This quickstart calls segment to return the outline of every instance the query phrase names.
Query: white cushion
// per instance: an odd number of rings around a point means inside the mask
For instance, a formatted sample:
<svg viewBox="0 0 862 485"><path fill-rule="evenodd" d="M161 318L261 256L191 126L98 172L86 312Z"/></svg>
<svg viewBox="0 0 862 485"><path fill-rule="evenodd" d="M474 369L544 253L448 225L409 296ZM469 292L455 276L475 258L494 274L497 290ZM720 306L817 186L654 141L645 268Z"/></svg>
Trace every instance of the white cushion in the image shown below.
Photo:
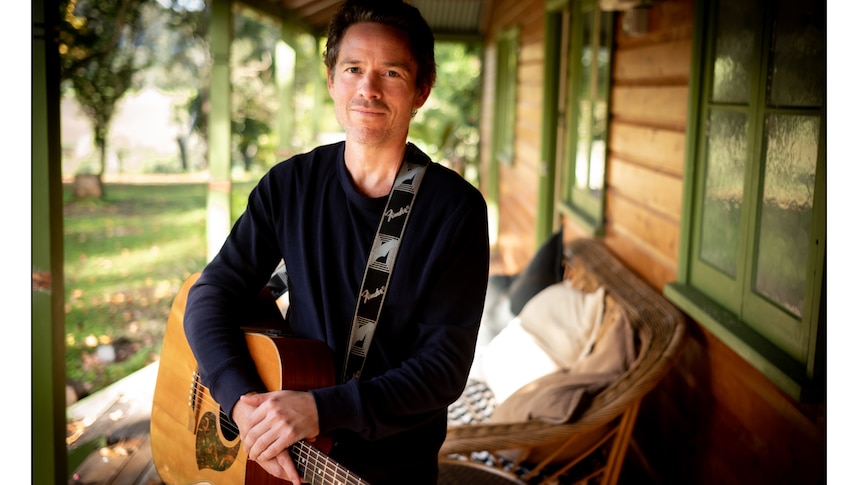
<svg viewBox="0 0 862 485"><path fill-rule="evenodd" d="M502 402L523 385L560 369L559 365L550 357L532 335L524 329L519 318L515 317L483 348L478 349L471 374L472 378L483 380L492 392L497 403Z"/></svg>
<svg viewBox="0 0 862 485"><path fill-rule="evenodd" d="M570 282L566 281L550 286L540 292L527 303L519 316L524 329L532 335L561 368L571 368L583 358L590 353L596 340L603 316L605 291L602 286L592 293L585 293L573 287Z"/></svg>
<svg viewBox="0 0 862 485"><path fill-rule="evenodd" d="M470 377L484 382L493 393L497 403L501 403L517 390L535 380L563 369L582 367L586 362L579 363L590 353L596 341L604 310L604 287L592 293L585 293L575 289L568 281L548 286L528 301L519 316L512 318L506 326L484 346L478 345Z"/></svg>

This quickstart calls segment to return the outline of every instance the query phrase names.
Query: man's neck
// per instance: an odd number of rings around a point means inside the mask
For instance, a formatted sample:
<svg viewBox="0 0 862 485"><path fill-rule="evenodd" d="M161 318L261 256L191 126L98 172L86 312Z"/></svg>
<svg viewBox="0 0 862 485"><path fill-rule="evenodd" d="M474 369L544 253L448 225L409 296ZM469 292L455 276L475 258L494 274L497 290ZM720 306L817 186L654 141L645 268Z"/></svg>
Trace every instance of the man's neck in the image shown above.
<svg viewBox="0 0 862 485"><path fill-rule="evenodd" d="M389 194L392 185L402 162L406 148L406 144L391 144L384 146L374 146L347 142L345 146L345 164L356 188L363 194L369 197L381 197Z"/></svg>

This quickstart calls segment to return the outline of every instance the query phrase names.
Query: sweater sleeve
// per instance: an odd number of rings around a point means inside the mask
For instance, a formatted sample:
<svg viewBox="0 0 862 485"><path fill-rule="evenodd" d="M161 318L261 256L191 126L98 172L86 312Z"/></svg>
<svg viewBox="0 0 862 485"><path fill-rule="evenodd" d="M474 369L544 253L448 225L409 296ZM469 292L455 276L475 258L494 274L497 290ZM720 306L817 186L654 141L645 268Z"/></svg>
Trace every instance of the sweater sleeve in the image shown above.
<svg viewBox="0 0 862 485"><path fill-rule="evenodd" d="M250 195L247 209L238 219L219 252L204 269L199 279L189 291L184 318L184 327L188 341L197 362L203 383L229 416L235 404L241 395L251 391L265 391L247 348L242 326L249 324L248 318L261 291L279 260L279 254L275 240L271 212L267 209L270 205L265 176Z"/></svg>

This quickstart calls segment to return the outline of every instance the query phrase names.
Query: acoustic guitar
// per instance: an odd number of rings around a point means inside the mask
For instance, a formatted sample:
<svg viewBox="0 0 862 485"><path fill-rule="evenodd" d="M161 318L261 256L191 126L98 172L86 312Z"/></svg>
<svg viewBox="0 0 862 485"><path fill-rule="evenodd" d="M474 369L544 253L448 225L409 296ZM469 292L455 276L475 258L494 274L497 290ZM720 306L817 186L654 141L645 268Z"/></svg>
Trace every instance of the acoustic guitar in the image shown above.
<svg viewBox="0 0 862 485"><path fill-rule="evenodd" d="M206 387L201 383L196 361L185 337L183 318L189 289L200 275L195 273L185 281L173 303L166 328L152 405L151 422L151 442L153 459L161 479L170 485L201 484L232 485L281 485L289 483L273 476L247 457L235 424L215 401ZM282 336L269 332L248 330L245 335L250 353L264 384L269 391L284 389L306 391L334 384L335 373L330 351L323 342ZM310 443L303 440L291 446L290 452L299 473L305 482L315 485L368 485L368 483L327 456L331 445L324 436Z"/></svg>

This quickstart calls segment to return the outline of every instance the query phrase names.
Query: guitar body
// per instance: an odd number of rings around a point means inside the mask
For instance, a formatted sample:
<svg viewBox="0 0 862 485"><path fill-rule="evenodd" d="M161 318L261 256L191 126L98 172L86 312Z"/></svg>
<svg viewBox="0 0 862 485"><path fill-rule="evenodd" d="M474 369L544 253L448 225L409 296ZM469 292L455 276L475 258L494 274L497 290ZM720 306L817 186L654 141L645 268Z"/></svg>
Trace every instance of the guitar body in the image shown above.
<svg viewBox="0 0 862 485"><path fill-rule="evenodd" d="M153 460L161 477L168 485L197 484L237 485L244 484L267 485L289 483L270 475L247 457L234 424L224 414L197 376L197 363L185 337L183 321L188 291L199 275L195 274L185 281L173 303L166 328L152 405L151 436ZM284 389L306 391L334 384L335 373L329 348L321 341L275 336L247 331L246 338L250 353L264 384L269 391ZM329 460L323 453L328 452L301 442L292 447L304 446L312 451L305 450L299 459L293 458L302 477L305 466L301 459L309 453L319 453L324 461ZM339 477L352 475L335 464L326 462L326 471ZM363 483L359 478L341 483ZM339 481L313 483L339 483Z"/></svg>

